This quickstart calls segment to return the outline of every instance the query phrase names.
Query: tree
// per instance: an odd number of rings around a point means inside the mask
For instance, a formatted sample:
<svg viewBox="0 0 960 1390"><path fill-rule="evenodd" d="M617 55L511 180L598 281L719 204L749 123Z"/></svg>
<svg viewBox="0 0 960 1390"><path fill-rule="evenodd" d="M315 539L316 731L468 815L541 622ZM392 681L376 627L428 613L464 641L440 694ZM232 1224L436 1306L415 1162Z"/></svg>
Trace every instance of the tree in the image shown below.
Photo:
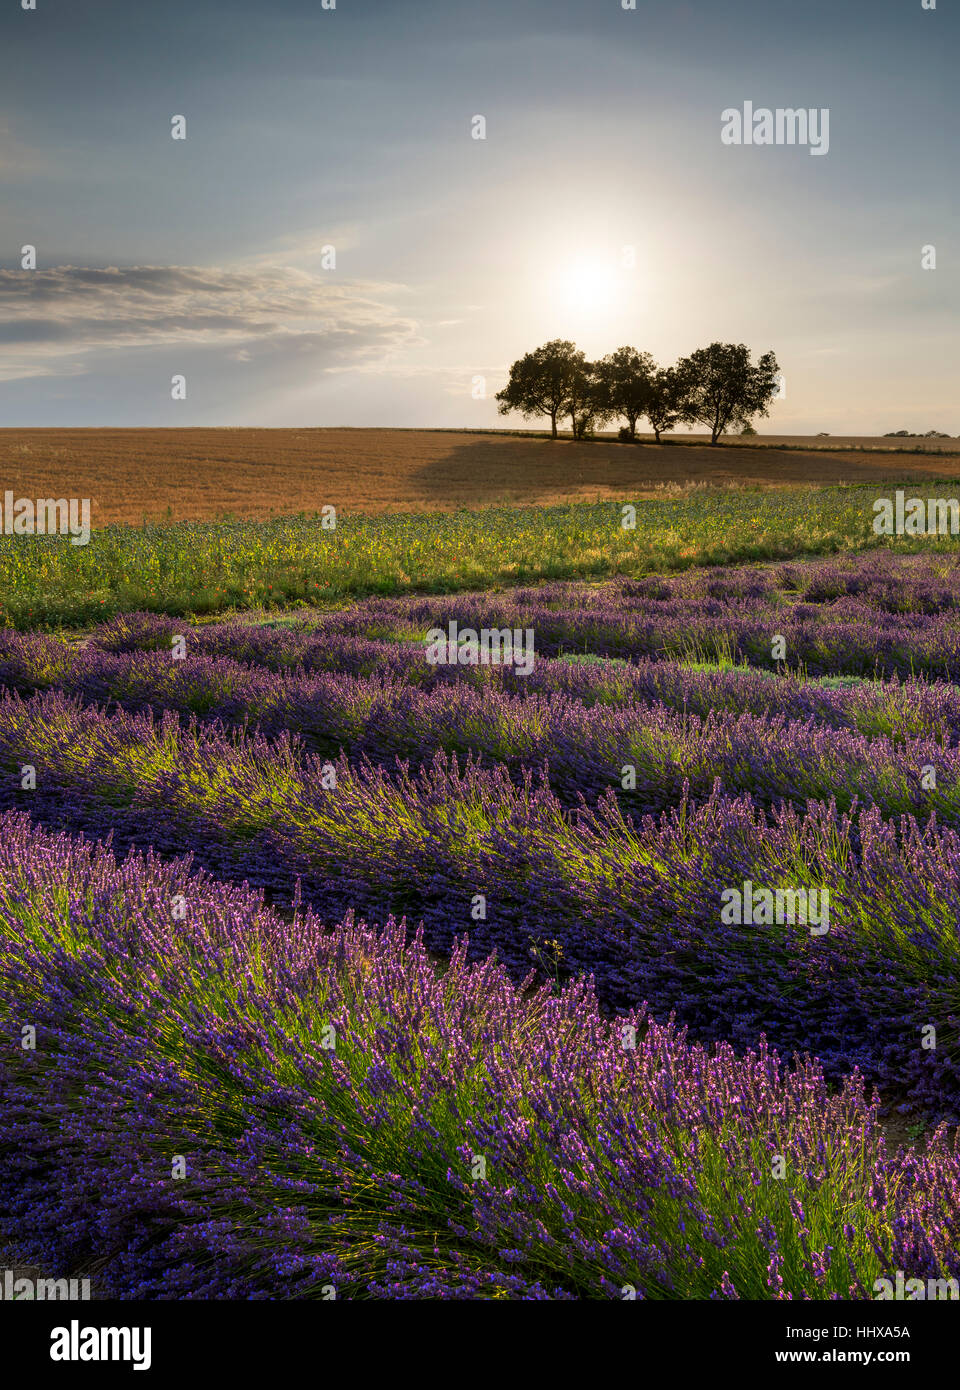
<svg viewBox="0 0 960 1390"><path fill-rule="evenodd" d="M505 415L515 410L526 418L542 415L550 416L553 440L557 438L557 420L560 416L573 413L575 436L578 411L582 417L585 400L584 380L589 378L589 368L584 353L577 350L574 343L564 340L552 340L512 364L507 385L496 396L499 414Z"/></svg>
<svg viewBox="0 0 960 1390"><path fill-rule="evenodd" d="M604 392L598 377L596 364L584 361L575 366L570 375L565 412L570 415L574 439L583 439L586 434L609 419L612 412L606 400Z"/></svg>
<svg viewBox="0 0 960 1390"><path fill-rule="evenodd" d="M681 419L706 425L711 430L711 444L716 445L719 436L732 424L745 424L756 414L767 416L769 403L777 393L779 369L773 352L765 353L754 367L750 360L750 351L745 344L726 344L715 342L708 347L698 350L677 364L677 373L682 386Z"/></svg>
<svg viewBox="0 0 960 1390"><path fill-rule="evenodd" d="M609 416L623 417L628 421L628 439L635 439L638 420L645 414L652 395L653 381L658 368L651 355L631 347L622 347L598 362L595 367L597 400Z"/></svg>
<svg viewBox="0 0 960 1390"><path fill-rule="evenodd" d="M650 381L650 392L645 413L654 431L656 442L660 443L660 434L662 430L671 430L683 416L683 385L678 376L675 368L658 368Z"/></svg>

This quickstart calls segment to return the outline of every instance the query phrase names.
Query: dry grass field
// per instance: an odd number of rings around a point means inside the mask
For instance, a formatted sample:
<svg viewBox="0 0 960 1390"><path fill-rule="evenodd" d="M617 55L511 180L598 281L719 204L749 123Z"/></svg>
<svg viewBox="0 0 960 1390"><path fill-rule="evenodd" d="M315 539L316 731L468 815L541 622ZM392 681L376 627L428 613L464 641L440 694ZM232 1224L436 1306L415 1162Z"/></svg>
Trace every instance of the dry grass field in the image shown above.
<svg viewBox="0 0 960 1390"><path fill-rule="evenodd" d="M960 442L954 440L804 439L761 436L749 447L730 439L715 449L686 434L664 443L620 444L614 439L579 443L505 434L431 430L210 428L206 429L0 429L0 490L28 497L65 496L91 499L94 526L119 521L138 524L144 519L204 520L227 514L250 519L317 511L327 503L344 512L427 511L512 503L530 505L642 496L662 487L761 485L767 487L936 478L960 479Z"/></svg>

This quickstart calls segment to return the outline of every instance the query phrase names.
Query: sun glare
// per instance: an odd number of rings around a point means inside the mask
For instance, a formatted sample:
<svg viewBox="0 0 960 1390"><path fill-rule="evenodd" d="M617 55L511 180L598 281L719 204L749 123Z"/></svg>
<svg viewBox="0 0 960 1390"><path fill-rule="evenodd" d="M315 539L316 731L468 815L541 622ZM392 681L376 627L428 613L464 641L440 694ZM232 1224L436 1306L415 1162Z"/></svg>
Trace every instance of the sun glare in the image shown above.
<svg viewBox="0 0 960 1390"><path fill-rule="evenodd" d="M518 263L519 278L508 311L517 324L517 332L544 341L559 337L577 342L586 352L601 355L630 340L642 318L649 328L649 283L642 269L649 261L649 246L620 245L617 238L602 229L575 227L572 232L539 229L531 236L525 264Z"/></svg>
<svg viewBox="0 0 960 1390"><path fill-rule="evenodd" d="M614 304L617 280L614 269L600 261L580 260L567 265L559 275L558 295L564 307L572 311L600 313L609 309Z"/></svg>

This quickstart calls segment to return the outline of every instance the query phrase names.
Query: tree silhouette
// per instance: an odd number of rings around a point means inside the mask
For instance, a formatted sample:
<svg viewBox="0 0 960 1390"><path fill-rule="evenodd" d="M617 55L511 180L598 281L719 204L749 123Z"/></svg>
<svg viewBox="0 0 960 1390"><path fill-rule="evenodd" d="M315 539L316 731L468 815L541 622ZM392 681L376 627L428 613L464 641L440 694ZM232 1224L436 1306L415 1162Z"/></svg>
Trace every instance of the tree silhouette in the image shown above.
<svg viewBox="0 0 960 1390"><path fill-rule="evenodd" d="M716 445L719 436L732 424L745 424L756 414L767 416L769 403L777 393L779 369L773 352L765 353L755 366L751 364L749 348L745 345L714 342L707 348L699 349L678 363L676 370L681 389L680 419L705 424L711 431L711 444Z"/></svg>
<svg viewBox="0 0 960 1390"><path fill-rule="evenodd" d="M649 397L645 412L655 435L656 442L660 443L660 433L664 430L671 430L682 417L684 387L674 367L657 369L651 381Z"/></svg>
<svg viewBox="0 0 960 1390"><path fill-rule="evenodd" d="M602 359L595 366L596 392L599 405L610 415L627 419L629 437L634 440L638 420L645 415L653 394L653 383L658 368L650 354L625 345Z"/></svg>
<svg viewBox="0 0 960 1390"><path fill-rule="evenodd" d="M505 415L515 410L527 418L543 415L550 416L553 439L557 439L557 419L563 415L572 414L576 436L578 413L582 414L585 402L585 380L589 379L589 368L583 352L578 351L574 343L566 340L552 340L512 364L507 385L495 396L500 414Z"/></svg>

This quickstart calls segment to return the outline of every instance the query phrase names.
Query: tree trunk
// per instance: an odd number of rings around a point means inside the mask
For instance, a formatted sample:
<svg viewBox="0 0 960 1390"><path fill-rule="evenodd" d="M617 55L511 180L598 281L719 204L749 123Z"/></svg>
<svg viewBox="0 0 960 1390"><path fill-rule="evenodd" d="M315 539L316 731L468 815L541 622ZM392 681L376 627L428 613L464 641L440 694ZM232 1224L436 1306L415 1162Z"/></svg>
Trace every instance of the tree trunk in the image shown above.
<svg viewBox="0 0 960 1390"><path fill-rule="evenodd" d="M658 444L660 441L660 430L654 425L655 440Z"/></svg>
<svg viewBox="0 0 960 1390"><path fill-rule="evenodd" d="M551 412L552 437L555 441L558 437L557 424L557 414L555 410Z"/></svg>

